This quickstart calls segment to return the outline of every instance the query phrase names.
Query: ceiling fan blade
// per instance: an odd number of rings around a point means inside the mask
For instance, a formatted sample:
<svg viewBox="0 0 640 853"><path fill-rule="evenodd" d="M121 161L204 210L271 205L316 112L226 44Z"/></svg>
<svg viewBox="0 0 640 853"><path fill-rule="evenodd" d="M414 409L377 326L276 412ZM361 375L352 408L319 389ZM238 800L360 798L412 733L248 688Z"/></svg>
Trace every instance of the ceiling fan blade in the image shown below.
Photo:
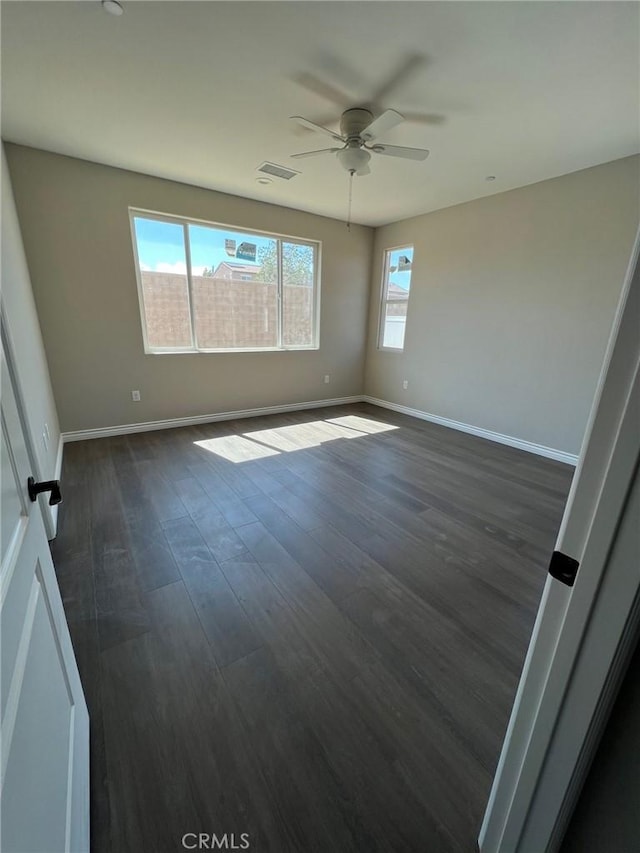
<svg viewBox="0 0 640 853"><path fill-rule="evenodd" d="M377 144L370 149L378 154L397 157L419 161L425 160L428 156L430 152L426 149L389 145Z"/></svg>
<svg viewBox="0 0 640 853"><path fill-rule="evenodd" d="M371 170L369 166L365 164L363 167L358 170L355 174L358 176L362 176L367 175L371 173Z"/></svg>
<svg viewBox="0 0 640 853"><path fill-rule="evenodd" d="M441 125L446 121L446 117L444 115L433 113L426 113L408 112L404 111L403 114L406 121L422 124L435 125Z"/></svg>
<svg viewBox="0 0 640 853"><path fill-rule="evenodd" d="M366 141L371 141L375 139L379 136L385 133L402 122L404 118L401 114L394 110L387 110L371 122L360 134L361 138Z"/></svg>
<svg viewBox="0 0 640 853"><path fill-rule="evenodd" d="M321 80L311 73L305 72L301 72L292 78L297 84L313 92L343 108L349 106L351 100L348 95L343 92L332 85Z"/></svg>
<svg viewBox="0 0 640 853"><path fill-rule="evenodd" d="M336 141L345 142L345 140L337 133L321 125L316 124L300 116L291 116L290 119L305 127L312 130L329 136Z"/></svg>
<svg viewBox="0 0 640 853"><path fill-rule="evenodd" d="M328 85L336 94L349 93L344 96L350 99L344 106L350 106L359 99L352 94L368 89L369 78L364 75L364 68L358 68L350 64L350 59L343 54L326 51L322 51L317 55L317 64L315 70L317 74L324 73L324 79L337 82L339 89L332 83Z"/></svg>
<svg viewBox="0 0 640 853"><path fill-rule="evenodd" d="M371 98L371 103L379 103L385 100L392 91L396 89L410 77L421 65L426 64L427 60L425 56L420 54L411 54L405 59L386 81L385 81L376 89Z"/></svg>
<svg viewBox="0 0 640 853"><path fill-rule="evenodd" d="M327 153L334 153L342 149L335 148L320 149L307 152L303 152L291 155L290 156L291 158L298 159L315 156L320 154Z"/></svg>

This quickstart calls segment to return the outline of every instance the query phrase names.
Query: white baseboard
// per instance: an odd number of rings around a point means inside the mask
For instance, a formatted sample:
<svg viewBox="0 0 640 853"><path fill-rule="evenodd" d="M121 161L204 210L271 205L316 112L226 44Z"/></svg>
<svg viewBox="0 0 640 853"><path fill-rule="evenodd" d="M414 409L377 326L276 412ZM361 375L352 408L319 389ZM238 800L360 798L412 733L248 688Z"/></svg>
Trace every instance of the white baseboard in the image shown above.
<svg viewBox="0 0 640 853"><path fill-rule="evenodd" d="M363 398L360 394L352 396L323 400L309 401L204 415L183 417L156 421L119 425L109 427L66 432L62 434L62 438L65 443L75 441L173 428L214 422L290 412L294 411L362 402Z"/></svg>
<svg viewBox="0 0 640 853"><path fill-rule="evenodd" d="M59 478L62 462L62 443L97 438L173 428L236 419L247 418L293 411L364 402L447 427L575 466L578 459L576 455L496 432L366 395L355 395L346 397L286 404L204 415L185 417L91 429L66 432L62 434L56 466L56 478Z"/></svg>
<svg viewBox="0 0 640 853"><path fill-rule="evenodd" d="M398 404L364 395L361 399L365 402L460 431L552 459L574 466L578 463L578 456L559 450L496 432L425 412Z"/></svg>

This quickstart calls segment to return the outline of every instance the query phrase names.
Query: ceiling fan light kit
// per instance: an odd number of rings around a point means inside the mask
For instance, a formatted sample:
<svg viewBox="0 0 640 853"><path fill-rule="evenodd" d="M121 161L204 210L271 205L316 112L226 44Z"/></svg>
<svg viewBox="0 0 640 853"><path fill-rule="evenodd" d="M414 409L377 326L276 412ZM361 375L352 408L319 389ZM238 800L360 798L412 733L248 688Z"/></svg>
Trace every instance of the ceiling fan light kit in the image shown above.
<svg viewBox="0 0 640 853"><path fill-rule="evenodd" d="M370 171L368 165L371 155L366 149L355 146L351 147L348 146L337 151L336 156L344 169L351 173L358 175L368 174Z"/></svg>

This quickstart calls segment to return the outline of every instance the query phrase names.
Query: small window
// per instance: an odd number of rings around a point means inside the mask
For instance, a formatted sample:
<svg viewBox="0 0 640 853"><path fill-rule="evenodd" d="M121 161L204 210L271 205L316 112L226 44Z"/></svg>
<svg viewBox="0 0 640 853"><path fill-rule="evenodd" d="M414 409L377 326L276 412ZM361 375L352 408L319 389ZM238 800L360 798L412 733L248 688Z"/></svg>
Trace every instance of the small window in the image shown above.
<svg viewBox="0 0 640 853"><path fill-rule="evenodd" d="M382 288L381 312L378 344L379 348L400 351L404 348L407 312L411 281L411 273L413 261L413 246L385 250Z"/></svg>
<svg viewBox="0 0 640 853"><path fill-rule="evenodd" d="M320 243L261 233L251 233L228 227L134 210L130 214L136 264L145 351L151 353L250 350L314 349L318 347L317 311Z"/></svg>

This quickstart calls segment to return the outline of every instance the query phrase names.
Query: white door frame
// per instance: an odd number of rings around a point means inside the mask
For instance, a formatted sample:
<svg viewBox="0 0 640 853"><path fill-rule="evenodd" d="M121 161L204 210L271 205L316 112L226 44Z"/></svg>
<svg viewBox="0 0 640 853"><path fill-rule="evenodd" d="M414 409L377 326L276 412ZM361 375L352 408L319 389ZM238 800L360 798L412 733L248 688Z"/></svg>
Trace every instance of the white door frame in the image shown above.
<svg viewBox="0 0 640 853"><path fill-rule="evenodd" d="M619 552L625 512L635 511L629 502L640 455L640 306L639 230L630 262L556 548L581 562L573 589L548 576L480 834L479 843L481 853L551 853L559 847L614 700L640 627L640 568Z"/></svg>

